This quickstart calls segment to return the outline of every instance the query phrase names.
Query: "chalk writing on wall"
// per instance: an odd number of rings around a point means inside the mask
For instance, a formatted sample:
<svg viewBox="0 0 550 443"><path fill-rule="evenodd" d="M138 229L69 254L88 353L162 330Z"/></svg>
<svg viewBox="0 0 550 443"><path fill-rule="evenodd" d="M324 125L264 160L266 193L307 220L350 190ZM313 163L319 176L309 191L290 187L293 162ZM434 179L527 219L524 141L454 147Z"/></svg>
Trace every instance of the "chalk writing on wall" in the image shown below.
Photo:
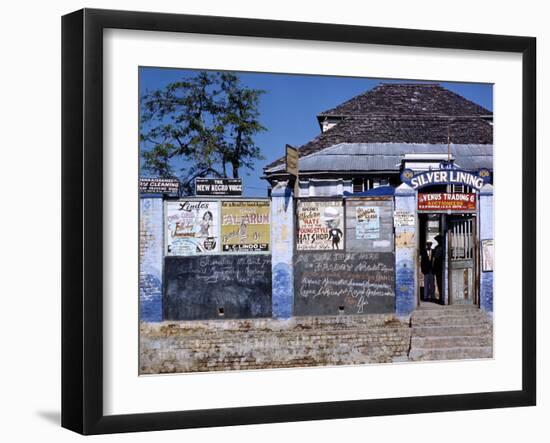
<svg viewBox="0 0 550 443"><path fill-rule="evenodd" d="M341 253L317 252L297 254L295 261L295 315L335 315L339 313L352 314L383 313L390 313L394 311L395 303L395 278L394 253Z"/></svg>
<svg viewBox="0 0 550 443"><path fill-rule="evenodd" d="M165 220L166 240L166 255L171 256L185 256L189 255L219 252L219 203L210 201L185 200L183 201L174 201L166 202L166 216Z"/></svg>
<svg viewBox="0 0 550 443"><path fill-rule="evenodd" d="M181 257L165 257L165 290L163 298L163 312L165 320L182 320L271 317L271 289L272 285L271 270L271 256L267 254L243 255L228 254Z"/></svg>
<svg viewBox="0 0 550 443"><path fill-rule="evenodd" d="M299 201L297 208L298 221L297 234L297 249L302 251L309 250L342 250L344 242L343 213L343 205L341 201Z"/></svg>
<svg viewBox="0 0 550 443"><path fill-rule="evenodd" d="M355 206L356 214L356 239L375 239L379 238L380 224L379 209L378 207L364 206Z"/></svg>
<svg viewBox="0 0 550 443"><path fill-rule="evenodd" d="M248 252L261 251L268 251L270 242L270 210L269 201L265 200L259 200L257 201L226 201L222 202L221 215L221 229L222 251Z"/></svg>

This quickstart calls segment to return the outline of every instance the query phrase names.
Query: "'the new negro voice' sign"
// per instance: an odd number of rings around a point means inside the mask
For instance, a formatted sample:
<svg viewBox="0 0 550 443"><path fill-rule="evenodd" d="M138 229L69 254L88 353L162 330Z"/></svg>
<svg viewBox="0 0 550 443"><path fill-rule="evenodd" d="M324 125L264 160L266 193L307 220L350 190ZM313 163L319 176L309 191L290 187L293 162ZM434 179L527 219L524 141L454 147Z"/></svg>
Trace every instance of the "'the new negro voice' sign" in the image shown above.
<svg viewBox="0 0 550 443"><path fill-rule="evenodd" d="M472 193L426 193L424 194L418 193L418 210L429 211L475 211L476 207L476 194Z"/></svg>
<svg viewBox="0 0 550 443"><path fill-rule="evenodd" d="M199 178L195 178L195 195L199 196L214 195L221 195L242 196L242 179L239 178L235 179L222 178L224 179Z"/></svg>

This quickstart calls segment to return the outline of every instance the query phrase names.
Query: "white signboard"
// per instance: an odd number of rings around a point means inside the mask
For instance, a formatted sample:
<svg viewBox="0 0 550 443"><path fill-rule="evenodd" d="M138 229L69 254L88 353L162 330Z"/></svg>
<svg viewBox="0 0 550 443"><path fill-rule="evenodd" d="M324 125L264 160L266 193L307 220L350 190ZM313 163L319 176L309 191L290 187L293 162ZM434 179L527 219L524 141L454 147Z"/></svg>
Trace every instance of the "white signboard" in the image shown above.
<svg viewBox="0 0 550 443"><path fill-rule="evenodd" d="M415 215L413 212L401 211L394 211L394 227L415 227Z"/></svg>

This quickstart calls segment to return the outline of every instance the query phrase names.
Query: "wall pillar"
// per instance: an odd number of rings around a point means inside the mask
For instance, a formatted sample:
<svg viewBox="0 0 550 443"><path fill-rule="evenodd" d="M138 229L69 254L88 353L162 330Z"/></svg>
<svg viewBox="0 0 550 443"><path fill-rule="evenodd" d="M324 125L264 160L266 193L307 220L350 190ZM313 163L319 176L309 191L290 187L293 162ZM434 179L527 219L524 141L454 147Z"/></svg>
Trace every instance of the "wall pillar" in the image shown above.
<svg viewBox="0 0 550 443"><path fill-rule="evenodd" d="M162 315L162 274L164 250L163 215L163 201L162 196L155 196L153 197L144 197L140 198L140 248L139 252L140 258L139 271L140 321L153 322L158 322L163 320Z"/></svg>
<svg viewBox="0 0 550 443"><path fill-rule="evenodd" d="M413 226L395 226L395 267L396 271L395 306L397 316L402 317L408 317L416 307L417 303L416 292L417 283L416 272L416 250L417 246L416 231L416 193L414 189L405 183L404 183L395 190L395 211L413 214L415 222Z"/></svg>
<svg viewBox="0 0 550 443"><path fill-rule="evenodd" d="M482 244L483 240L493 240L493 185L487 184L480 190L479 197L479 233L480 287L480 308L488 314L492 314L493 310L493 272L489 271L483 272L482 253Z"/></svg>
<svg viewBox="0 0 550 443"><path fill-rule="evenodd" d="M271 234L272 256L272 317L277 318L289 318L293 315L294 297L293 259L294 253L294 206L292 190L286 181L277 184L272 190L271 195L272 199L271 206Z"/></svg>

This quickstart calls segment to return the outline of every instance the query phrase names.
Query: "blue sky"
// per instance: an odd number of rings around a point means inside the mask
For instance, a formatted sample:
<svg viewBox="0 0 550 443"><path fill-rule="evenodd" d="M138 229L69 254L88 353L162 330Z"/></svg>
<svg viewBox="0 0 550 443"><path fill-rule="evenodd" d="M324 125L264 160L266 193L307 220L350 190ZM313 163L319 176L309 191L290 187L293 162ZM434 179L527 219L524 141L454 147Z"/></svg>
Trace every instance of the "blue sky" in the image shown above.
<svg viewBox="0 0 550 443"><path fill-rule="evenodd" d="M419 80L396 80L305 75L250 73L239 72L238 74L243 84L251 88L266 90L260 101L260 120L267 131L257 134L255 139L265 159L256 161L254 170L241 170L245 196L259 196L263 197L267 195L267 182L261 179L264 166L284 155L285 145L300 146L320 133L316 115L374 87L381 82L389 82L400 83ZM139 71L140 96L147 91L152 91L163 87L170 83L196 74L197 70L141 67ZM438 82L437 83L492 111L493 107L493 89L491 84Z"/></svg>

